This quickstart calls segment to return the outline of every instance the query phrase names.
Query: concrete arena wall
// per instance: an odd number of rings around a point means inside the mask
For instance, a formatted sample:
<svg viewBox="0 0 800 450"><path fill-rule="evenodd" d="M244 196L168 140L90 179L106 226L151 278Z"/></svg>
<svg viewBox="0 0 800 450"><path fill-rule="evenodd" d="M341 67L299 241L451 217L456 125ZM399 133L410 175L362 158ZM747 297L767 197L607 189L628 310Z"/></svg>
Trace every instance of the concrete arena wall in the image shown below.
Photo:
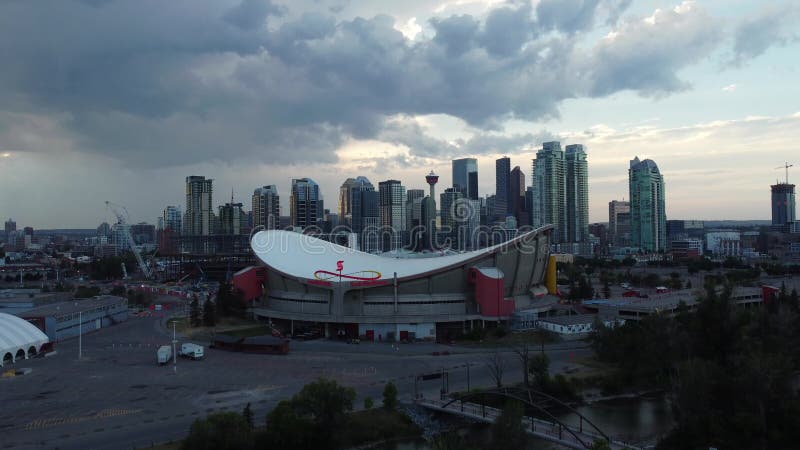
<svg viewBox="0 0 800 450"><path fill-rule="evenodd" d="M344 322L367 318L373 319L386 318L388 323L397 323L394 318L420 316L440 322L461 320L465 317L479 314L473 286L468 279L470 267L497 267L504 273L504 297L530 296L531 288L542 285L549 255L550 227L534 233L529 233L514 241L508 247L456 266L447 267L439 271L407 279L398 279L396 302L392 283L381 286L361 286L353 287L347 282L333 284L329 287L309 284L308 280L298 279L268 269L266 288L260 305L256 305L256 314L266 317L288 317L297 320L308 320L332 322Z"/></svg>

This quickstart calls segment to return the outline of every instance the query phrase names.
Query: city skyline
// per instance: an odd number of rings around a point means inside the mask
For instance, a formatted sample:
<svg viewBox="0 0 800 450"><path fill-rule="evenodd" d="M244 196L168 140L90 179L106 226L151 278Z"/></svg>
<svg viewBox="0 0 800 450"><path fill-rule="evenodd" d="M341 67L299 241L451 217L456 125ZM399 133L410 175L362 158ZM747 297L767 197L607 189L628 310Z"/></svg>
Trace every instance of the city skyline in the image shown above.
<svg viewBox="0 0 800 450"><path fill-rule="evenodd" d="M800 6L793 2L720 1L561 2L351 2L341 6L322 2L244 1L232 0L188 8L180 2L162 6L164 16L148 14L148 8L128 2L4 3L0 8L0 46L14 59L0 77L0 95L7 100L0 109L0 213L36 228L91 228L112 218L102 203L107 200L127 206L133 222L154 222L166 205L182 205L182 179L196 173L212 178L218 192L235 192L236 201L244 204L257 186L276 185L281 193L291 192L291 178L312 177L319 185L327 207L333 211L343 176L363 175L373 180L399 179L408 189L425 188L418 178L431 170L442 175L441 186L451 186L451 159L476 158L480 196L493 193L494 160L506 154L531 182L530 163L542 141L585 144L590 165L589 222L605 222L608 201L627 196L626 162L635 156L656 160L670 184L666 196L667 218L770 220L769 186L784 178L777 166L794 159L800 135L798 40L792 37L800 18ZM47 29L34 40L25 37L36 29ZM292 49L303 49L301 58L292 57ZM375 67L370 74L351 67ZM334 89L325 80L340 80Z"/></svg>

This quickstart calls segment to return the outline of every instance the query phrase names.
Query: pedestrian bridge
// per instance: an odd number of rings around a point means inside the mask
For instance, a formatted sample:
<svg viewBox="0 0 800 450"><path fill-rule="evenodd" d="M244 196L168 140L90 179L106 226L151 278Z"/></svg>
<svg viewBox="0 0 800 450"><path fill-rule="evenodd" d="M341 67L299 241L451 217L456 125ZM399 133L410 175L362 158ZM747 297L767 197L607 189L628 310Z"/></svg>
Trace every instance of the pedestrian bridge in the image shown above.
<svg viewBox="0 0 800 450"><path fill-rule="evenodd" d="M559 421L553 417L553 421L524 416L522 420L528 434L574 449L581 450L590 449L597 440L607 441L612 449L620 449L641 450L640 448L608 437L587 420L581 416L579 427L569 426ZM441 400L427 399L417 399L415 403L427 409L455 415L487 423L493 423L501 415L502 410L480 404L467 402L457 398ZM529 405L528 401L519 400Z"/></svg>

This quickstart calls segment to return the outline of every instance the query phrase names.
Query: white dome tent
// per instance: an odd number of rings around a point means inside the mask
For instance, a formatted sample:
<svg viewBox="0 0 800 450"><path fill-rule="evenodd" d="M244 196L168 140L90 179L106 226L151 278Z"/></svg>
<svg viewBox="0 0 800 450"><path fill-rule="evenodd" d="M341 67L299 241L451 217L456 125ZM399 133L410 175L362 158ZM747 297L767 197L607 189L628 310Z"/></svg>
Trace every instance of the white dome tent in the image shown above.
<svg viewBox="0 0 800 450"><path fill-rule="evenodd" d="M0 357L0 368L6 364L15 362L21 359L26 359L39 353L44 345L49 342L48 336L32 324L21 318L5 313L0 313Z"/></svg>

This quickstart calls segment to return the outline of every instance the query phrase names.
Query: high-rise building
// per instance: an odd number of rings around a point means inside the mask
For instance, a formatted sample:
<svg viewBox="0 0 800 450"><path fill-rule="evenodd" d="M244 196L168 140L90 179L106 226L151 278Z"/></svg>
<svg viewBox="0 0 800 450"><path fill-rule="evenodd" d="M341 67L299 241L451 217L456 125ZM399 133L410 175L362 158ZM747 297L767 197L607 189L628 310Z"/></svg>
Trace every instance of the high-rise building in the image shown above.
<svg viewBox="0 0 800 450"><path fill-rule="evenodd" d="M788 224L796 221L795 184L779 183L771 186L771 197L772 223L773 227L784 228L788 228Z"/></svg>
<svg viewBox="0 0 800 450"><path fill-rule="evenodd" d="M5 222L5 226L4 229L7 236L12 233L16 231L17 227L16 222L12 219L11 218Z"/></svg>
<svg viewBox="0 0 800 450"><path fill-rule="evenodd" d="M277 229L279 225L280 209L280 201L276 185L268 185L255 189L252 198L252 206L253 228L273 229Z"/></svg>
<svg viewBox="0 0 800 450"><path fill-rule="evenodd" d="M654 252L666 250L666 222L664 188L664 181L655 162L649 159L640 161L638 157L630 161L629 176L629 181L631 244L646 252Z"/></svg>
<svg viewBox="0 0 800 450"><path fill-rule="evenodd" d="M562 149L559 141L544 142L533 162L533 203L531 213L533 226L538 227L548 224L554 224L553 243L584 243L589 238L588 227L588 168L584 146L579 144L566 146L566 154Z"/></svg>
<svg viewBox="0 0 800 450"><path fill-rule="evenodd" d="M161 217L159 217L159 229L164 230L168 230L180 234L182 227L182 213L179 206L167 206L162 212Z"/></svg>
<svg viewBox="0 0 800 450"><path fill-rule="evenodd" d="M112 243L115 246L117 254L121 253L132 248L133 243L129 238L131 235L130 230L131 224L124 224L117 222L111 227Z"/></svg>
<svg viewBox="0 0 800 450"><path fill-rule="evenodd" d="M130 231L135 245L148 245L152 246L155 242L156 234L155 225L143 222L130 225Z"/></svg>
<svg viewBox="0 0 800 450"><path fill-rule="evenodd" d="M402 248L405 240L406 222L406 190L399 180L387 180L379 183L379 211L381 230L381 247L382 251L387 251L396 250Z"/></svg>
<svg viewBox="0 0 800 450"><path fill-rule="evenodd" d="M463 158L452 161L452 171L453 187L457 189L465 198L478 199L478 177L477 160L474 158Z"/></svg>
<svg viewBox="0 0 800 450"><path fill-rule="evenodd" d="M458 187L446 188L444 192L440 195L440 221L442 237L447 237L450 241L450 246L458 249L458 229L461 224L461 221L457 214L461 212L456 210L458 204L460 200L464 199L464 195Z"/></svg>
<svg viewBox="0 0 800 450"><path fill-rule="evenodd" d="M318 184L310 178L292 179L292 188L290 198L290 222L292 226L304 230L309 227L316 226L318 221L321 219L323 210L321 201L320 190Z"/></svg>
<svg viewBox="0 0 800 450"><path fill-rule="evenodd" d="M560 142L553 141L543 143L542 149L537 152L533 165L533 175L532 186L534 190L534 204L532 214L534 227L539 227L549 224L553 224L555 228L553 232L553 243L566 242L567 237L566 192L565 162L564 153L561 148Z"/></svg>
<svg viewBox="0 0 800 450"><path fill-rule="evenodd" d="M421 241L423 234L421 230L423 223L422 217L423 201L425 197L425 193L423 189L408 189L407 196L405 205L406 209L406 227L408 238L407 243L411 249L421 249Z"/></svg>
<svg viewBox="0 0 800 450"><path fill-rule="evenodd" d="M612 200L608 205L608 211L609 215L608 222L608 241L611 246L621 247L630 245L630 202L624 201Z"/></svg>
<svg viewBox="0 0 800 450"><path fill-rule="evenodd" d="M565 241L570 242L585 242L588 238L588 170L587 157L584 146L580 144L566 145L564 170L565 174L566 194L566 217L567 225L566 230L567 234Z"/></svg>
<svg viewBox="0 0 800 450"><path fill-rule="evenodd" d="M243 204L231 202L223 205L219 206L219 234L226 235L238 235L243 234L243 221L246 225L245 215L243 209Z"/></svg>
<svg viewBox="0 0 800 450"><path fill-rule="evenodd" d="M213 196L213 179L207 179L203 176L188 176L186 179L186 208L183 223L183 234L189 236L210 235L214 233L213 220L212 198Z"/></svg>
<svg viewBox="0 0 800 450"><path fill-rule="evenodd" d="M510 187L510 158L505 157L496 160L496 184L494 206L494 216L496 221L504 221L509 212L511 212L511 206L509 201Z"/></svg>
<svg viewBox="0 0 800 450"><path fill-rule="evenodd" d="M513 214L517 221L518 226L531 225L525 208L525 176L519 166L515 166L510 172L509 189L509 197L510 213Z"/></svg>

